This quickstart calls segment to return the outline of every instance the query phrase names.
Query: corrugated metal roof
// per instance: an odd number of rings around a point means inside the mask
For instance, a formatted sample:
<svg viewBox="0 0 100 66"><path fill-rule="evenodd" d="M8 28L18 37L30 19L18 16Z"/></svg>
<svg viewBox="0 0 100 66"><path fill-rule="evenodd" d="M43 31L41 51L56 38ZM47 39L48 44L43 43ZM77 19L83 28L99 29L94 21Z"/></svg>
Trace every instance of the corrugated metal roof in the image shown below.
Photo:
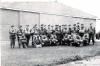
<svg viewBox="0 0 100 66"><path fill-rule="evenodd" d="M3 8L8 8L22 10L34 11L35 12L44 13L53 14L62 15L76 17L88 18L92 18L95 19L96 17L96 16L89 14L74 8L64 5L60 3L50 2L2 2L4 3L0 3L0 6Z"/></svg>

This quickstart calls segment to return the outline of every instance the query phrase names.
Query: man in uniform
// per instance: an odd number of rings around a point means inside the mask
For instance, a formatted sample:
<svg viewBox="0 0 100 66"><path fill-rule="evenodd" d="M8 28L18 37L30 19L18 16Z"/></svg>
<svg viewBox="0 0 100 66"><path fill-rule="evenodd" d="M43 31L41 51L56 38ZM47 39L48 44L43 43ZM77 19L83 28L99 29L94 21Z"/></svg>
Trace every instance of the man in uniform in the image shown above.
<svg viewBox="0 0 100 66"><path fill-rule="evenodd" d="M57 27L56 32L57 39L60 45L62 44L61 41L63 37L62 33L61 26L58 25L58 29Z"/></svg>
<svg viewBox="0 0 100 66"><path fill-rule="evenodd" d="M94 42L96 41L94 41L95 29L92 24L91 22L89 29L89 44L91 39L93 43L94 46Z"/></svg>
<svg viewBox="0 0 100 66"><path fill-rule="evenodd" d="M49 40L52 32L50 28L51 25L48 25L47 34L47 38L48 36Z"/></svg>
<svg viewBox="0 0 100 66"><path fill-rule="evenodd" d="M84 35L85 31L84 23L83 25L82 23L79 31L79 34L81 38L82 39Z"/></svg>
<svg viewBox="0 0 100 66"><path fill-rule="evenodd" d="M30 31L30 33L32 37L32 44L33 46L33 42L34 38L33 40L35 31L35 26L33 26L33 27Z"/></svg>
<svg viewBox="0 0 100 66"><path fill-rule="evenodd" d="M68 25L68 34L72 35L71 34L72 32L71 25Z"/></svg>
<svg viewBox="0 0 100 66"><path fill-rule="evenodd" d="M50 39L50 45L54 45L52 46L57 45L58 45L58 42L57 37L55 33L56 32L52 32Z"/></svg>
<svg viewBox="0 0 100 66"><path fill-rule="evenodd" d="M73 33L75 30L75 34L77 31L76 24L74 24L73 27Z"/></svg>
<svg viewBox="0 0 100 66"><path fill-rule="evenodd" d="M21 39L23 32L22 26L20 25L18 30L17 33L18 43L19 47L19 49L22 44L21 43Z"/></svg>
<svg viewBox="0 0 100 66"><path fill-rule="evenodd" d="M77 23L77 27L76 25L77 29L77 33L79 34L80 27L80 23Z"/></svg>
<svg viewBox="0 0 100 66"><path fill-rule="evenodd" d="M16 34L16 30L12 24L10 31L9 29L10 39L10 45L12 49L13 47L14 49L15 45Z"/></svg>
<svg viewBox="0 0 100 66"><path fill-rule="evenodd" d="M27 48L29 46L30 34L30 32L29 25L26 25L26 27L24 31L25 32L25 36L27 40Z"/></svg>

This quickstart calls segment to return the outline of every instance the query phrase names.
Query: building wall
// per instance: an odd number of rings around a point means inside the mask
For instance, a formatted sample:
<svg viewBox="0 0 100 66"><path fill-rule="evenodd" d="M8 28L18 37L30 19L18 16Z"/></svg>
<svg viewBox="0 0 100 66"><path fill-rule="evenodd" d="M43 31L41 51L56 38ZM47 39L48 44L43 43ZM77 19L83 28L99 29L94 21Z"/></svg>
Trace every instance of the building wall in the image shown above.
<svg viewBox="0 0 100 66"><path fill-rule="evenodd" d="M25 25L30 25L30 28L34 27L32 26L36 24L39 26L39 14L35 13L25 12L20 12L20 20L19 18L20 22L20 26L21 25L25 27Z"/></svg>
<svg viewBox="0 0 100 66"><path fill-rule="evenodd" d="M20 12L21 11L7 10L1 10L1 18L2 16L1 20L2 18L1 22L0 27L1 25L1 30L0 28L1 34L1 39L0 40L4 40L5 41L9 40L9 29L11 25L15 25L16 29L18 28L18 25L22 25L24 29L25 25L30 25L30 27L31 29L34 24L38 24L38 28L39 26L39 24L46 24L44 25L52 24L53 25L58 24L62 25L63 24L67 24L67 25L71 24L72 25L77 23L78 22L82 24L85 24L85 28L86 26L88 28L90 23L94 23L93 24L95 27L96 20L90 19L75 18L71 17L59 16L55 15L41 14L29 12L22 11Z"/></svg>
<svg viewBox="0 0 100 66"><path fill-rule="evenodd" d="M0 27L1 25L1 30L0 28L1 34L1 39L0 40L7 40L8 42L9 38L9 30L11 25L14 25L16 29L18 29L18 25L22 25L24 29L25 27L25 25L30 25L30 29L34 24L38 24L39 27L39 14L35 13L25 12L16 11L12 10L8 10L2 9L1 12L1 20L2 18L1 22Z"/></svg>
<svg viewBox="0 0 100 66"><path fill-rule="evenodd" d="M78 21L80 24L84 24L86 28L89 28L91 22L92 23L93 23L94 28L95 26L96 20L94 19L85 19L81 18L69 17L62 16L52 15L40 14L40 24L44 24L48 25L49 24L53 25L58 24L60 25L65 24L73 26L73 24L77 24Z"/></svg>
<svg viewBox="0 0 100 66"><path fill-rule="evenodd" d="M1 31L0 29L1 33L1 40L9 40L9 31L10 25L16 25L14 26L18 27L18 12L17 11L7 10L1 10L1 16L2 14L1 18L2 20L1 21L1 25L0 23L1 27Z"/></svg>

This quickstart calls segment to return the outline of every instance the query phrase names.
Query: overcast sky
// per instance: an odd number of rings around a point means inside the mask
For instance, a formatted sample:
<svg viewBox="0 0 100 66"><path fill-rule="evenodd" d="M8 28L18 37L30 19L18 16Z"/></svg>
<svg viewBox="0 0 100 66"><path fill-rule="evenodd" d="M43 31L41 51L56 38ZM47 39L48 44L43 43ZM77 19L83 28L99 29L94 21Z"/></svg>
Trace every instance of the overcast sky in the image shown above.
<svg viewBox="0 0 100 66"><path fill-rule="evenodd" d="M83 11L91 14L96 16L100 19L100 4L100 0L1 0L1 2L13 2L18 1L16 2L25 1L23 2L28 1L36 1L49 2L53 2L57 1L58 3L62 3L66 5L71 6L71 7L79 9ZM97 33L100 29L100 26L99 28L100 24L100 20L99 20L98 19L96 26Z"/></svg>

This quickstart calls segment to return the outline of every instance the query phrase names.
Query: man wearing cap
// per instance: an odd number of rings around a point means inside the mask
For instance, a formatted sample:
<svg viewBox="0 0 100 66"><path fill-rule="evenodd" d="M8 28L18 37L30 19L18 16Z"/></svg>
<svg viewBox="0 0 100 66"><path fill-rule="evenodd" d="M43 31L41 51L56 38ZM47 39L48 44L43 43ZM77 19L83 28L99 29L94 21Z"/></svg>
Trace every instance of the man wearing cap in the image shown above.
<svg viewBox="0 0 100 66"><path fill-rule="evenodd" d="M33 43L33 39L34 41L33 37L34 39L35 27L34 25L33 27L30 31L30 35L32 36L32 45Z"/></svg>
<svg viewBox="0 0 100 66"><path fill-rule="evenodd" d="M96 41L94 41L95 29L92 24L91 22L89 29L89 44L91 39L93 43L94 46L94 42Z"/></svg>
<svg viewBox="0 0 100 66"><path fill-rule="evenodd" d="M71 36L72 30L71 25L68 25L68 34L70 34Z"/></svg>
<svg viewBox="0 0 100 66"><path fill-rule="evenodd" d="M10 45L12 49L13 47L14 49L15 45L16 33L16 28L15 30L14 26L13 24L9 30L10 38Z"/></svg>
<svg viewBox="0 0 100 66"><path fill-rule="evenodd" d="M56 28L56 33L57 39L59 43L60 45L61 43L61 41L63 37L62 33L61 26L58 25L58 28Z"/></svg>
<svg viewBox="0 0 100 66"><path fill-rule="evenodd" d="M23 45L21 43L21 39L23 32L22 26L20 24L18 31L17 32L17 36L19 48L21 47L19 46Z"/></svg>
<svg viewBox="0 0 100 66"><path fill-rule="evenodd" d="M50 25L48 25L47 33L47 37L50 38L52 32L50 27L52 26Z"/></svg>
<svg viewBox="0 0 100 66"><path fill-rule="evenodd" d="M79 31L79 34L81 38L82 39L84 35L85 31L84 23L83 25L82 23Z"/></svg>
<svg viewBox="0 0 100 66"><path fill-rule="evenodd" d="M26 25L26 27L24 31L25 32L25 36L27 40L27 48L29 46L30 34L30 32L29 25Z"/></svg>
<svg viewBox="0 0 100 66"><path fill-rule="evenodd" d="M77 28L75 23L73 26L73 33L74 31L77 32Z"/></svg>
<svg viewBox="0 0 100 66"><path fill-rule="evenodd" d="M77 33L79 34L80 27L80 23L77 23L77 27L76 25L77 29Z"/></svg>

